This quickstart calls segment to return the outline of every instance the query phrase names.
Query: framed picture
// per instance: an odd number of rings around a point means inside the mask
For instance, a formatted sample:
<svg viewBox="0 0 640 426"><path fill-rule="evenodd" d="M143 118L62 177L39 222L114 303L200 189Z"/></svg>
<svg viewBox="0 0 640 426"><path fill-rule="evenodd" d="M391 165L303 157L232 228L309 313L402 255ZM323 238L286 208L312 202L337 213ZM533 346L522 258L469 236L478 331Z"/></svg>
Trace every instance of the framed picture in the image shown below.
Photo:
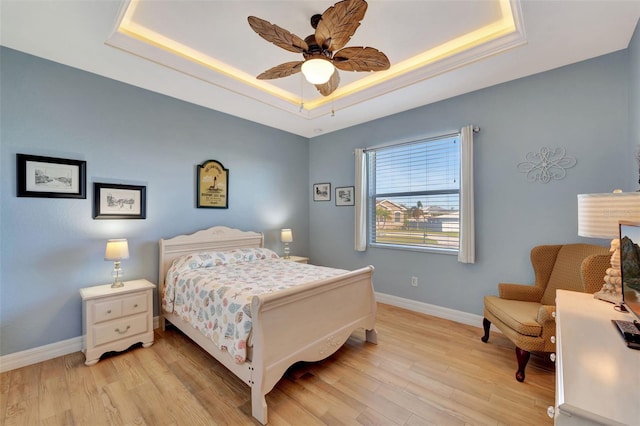
<svg viewBox="0 0 640 426"><path fill-rule="evenodd" d="M350 186L348 187L336 187L335 190L336 194L335 195L335 200L336 206L354 206L354 186Z"/></svg>
<svg viewBox="0 0 640 426"><path fill-rule="evenodd" d="M318 183L313 185L313 201L331 201L331 183Z"/></svg>
<svg viewBox="0 0 640 426"><path fill-rule="evenodd" d="M17 197L67 198L86 199L86 161L39 156L21 154L17 154Z"/></svg>
<svg viewBox="0 0 640 426"><path fill-rule="evenodd" d="M93 219L146 219L146 186L126 185L94 182L94 192Z"/></svg>
<svg viewBox="0 0 640 426"><path fill-rule="evenodd" d="M215 208L228 209L228 196L229 170L225 168L221 163L215 160L208 160L197 166L197 192L196 196L197 202L197 208Z"/></svg>

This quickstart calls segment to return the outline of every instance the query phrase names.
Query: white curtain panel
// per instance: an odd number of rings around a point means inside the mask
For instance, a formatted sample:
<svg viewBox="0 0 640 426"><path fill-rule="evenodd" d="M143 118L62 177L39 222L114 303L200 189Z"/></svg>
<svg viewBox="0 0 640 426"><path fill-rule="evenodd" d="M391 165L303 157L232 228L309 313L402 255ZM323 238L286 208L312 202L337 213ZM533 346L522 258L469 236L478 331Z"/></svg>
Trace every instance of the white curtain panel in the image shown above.
<svg viewBox="0 0 640 426"><path fill-rule="evenodd" d="M461 171L460 204L460 229L458 261L462 263L475 263L475 232L474 209L474 191L473 168L473 126L469 125L461 128Z"/></svg>
<svg viewBox="0 0 640 426"><path fill-rule="evenodd" d="M355 251L366 251L367 246L366 229L366 225L367 187L366 182L367 178L366 173L366 165L364 149L358 148L355 151L355 210L355 237Z"/></svg>

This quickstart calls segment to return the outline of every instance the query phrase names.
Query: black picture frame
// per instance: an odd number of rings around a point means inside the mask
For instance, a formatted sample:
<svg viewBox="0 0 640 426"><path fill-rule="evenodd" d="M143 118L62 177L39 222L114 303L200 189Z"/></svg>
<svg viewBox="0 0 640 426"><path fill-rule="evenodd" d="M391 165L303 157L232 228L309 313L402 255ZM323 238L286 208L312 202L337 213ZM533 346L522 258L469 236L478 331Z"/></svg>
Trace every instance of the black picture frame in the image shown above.
<svg viewBox="0 0 640 426"><path fill-rule="evenodd" d="M17 186L17 197L58 198L86 199L86 161L24 154L16 154Z"/></svg>
<svg viewBox="0 0 640 426"><path fill-rule="evenodd" d="M100 183L94 182L93 191L94 202L93 205L93 219L146 219L146 186L116 184L108 183Z"/></svg>
<svg viewBox="0 0 640 426"><path fill-rule="evenodd" d="M355 192L355 186L349 186L345 187L335 187L335 206L354 206L355 202L354 198Z"/></svg>
<svg viewBox="0 0 640 426"><path fill-rule="evenodd" d="M313 185L313 201L331 201L331 183L317 183Z"/></svg>

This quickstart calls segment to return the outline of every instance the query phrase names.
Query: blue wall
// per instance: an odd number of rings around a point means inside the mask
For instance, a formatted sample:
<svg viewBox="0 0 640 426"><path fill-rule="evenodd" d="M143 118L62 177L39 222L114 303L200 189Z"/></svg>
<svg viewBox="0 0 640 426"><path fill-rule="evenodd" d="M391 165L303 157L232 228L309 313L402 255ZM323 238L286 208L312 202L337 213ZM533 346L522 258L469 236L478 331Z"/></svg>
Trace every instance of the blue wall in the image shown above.
<svg viewBox="0 0 640 426"><path fill-rule="evenodd" d="M470 123L482 128L475 138L476 264L460 264L455 256L378 248L359 253L353 251L354 209L335 208L332 203L310 202L310 227L311 257L316 262L342 267L351 267L372 264L376 267L374 281L375 291L479 315L483 312L483 295L497 293L497 282L532 283L533 275L529 260L529 251L534 245L573 242L588 242L608 246L608 241L585 239L577 235L577 193L611 192L614 188L636 191L637 171L629 161L629 54L627 50L492 87L315 138L310 141L310 182L330 182L335 186L354 185L353 150L425 135L444 134ZM568 155L577 158L577 166L567 170L566 178L545 184L528 182L516 167L528 152L537 152L543 147L564 147ZM410 285L411 275L420 278L416 289Z"/></svg>
<svg viewBox="0 0 640 426"><path fill-rule="evenodd" d="M157 282L158 240L216 225L222 225L265 232L266 246L282 252L278 229L289 226L296 233L291 252L305 256L308 251L308 140L300 137L4 48L0 50L2 98L0 213L1 222L0 325L0 356L82 335L79 288L110 282L113 263L103 261L106 239L128 237L131 257L122 263L126 279L143 278ZM25 198L16 198L16 153L87 160L87 200ZM92 220L93 182L127 183L147 186L147 220ZM214 158L230 169L229 210L195 208L195 183L196 165Z"/></svg>
<svg viewBox="0 0 640 426"><path fill-rule="evenodd" d="M637 190L638 169L634 157L640 138L640 44L637 33L627 50L468 94L309 140L4 48L0 49L1 118L0 153L0 356L81 336L81 306L78 288L109 282L112 265L102 260L106 239L125 236L130 242L131 258L123 262L126 278L157 279L157 240L219 224L265 232L267 246L279 251L278 230L284 226L294 228L293 254L310 255L314 263L351 269L369 264L376 265L374 284L379 292L481 315L483 295L496 293L497 282L531 282L533 277L528 258L530 247L542 243L587 242L608 246L608 242L577 237L577 193L608 192L618 187L630 192ZM353 149L407 138L448 132L470 123L482 128L475 141L477 264L459 264L454 256L379 249L356 254L353 249L353 207L338 207L332 202L312 202L309 189L314 182L332 182L332 187L353 185ZM15 153L87 160L87 200L16 198ZM147 186L148 218L144 220L95 220L91 219L92 182L130 183ZM195 209L195 167L207 159L217 159L230 169L229 210ZM565 179L544 184L528 182L515 166L530 152L546 147L564 147L578 162ZM410 276L419 276L419 288L410 287Z"/></svg>

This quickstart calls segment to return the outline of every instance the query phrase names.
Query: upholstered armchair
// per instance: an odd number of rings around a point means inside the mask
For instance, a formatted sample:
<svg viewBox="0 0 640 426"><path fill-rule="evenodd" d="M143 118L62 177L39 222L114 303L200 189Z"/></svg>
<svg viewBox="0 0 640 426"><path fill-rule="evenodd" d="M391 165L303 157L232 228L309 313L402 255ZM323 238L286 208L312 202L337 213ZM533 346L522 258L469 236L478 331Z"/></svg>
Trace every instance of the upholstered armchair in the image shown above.
<svg viewBox="0 0 640 426"><path fill-rule="evenodd" d="M535 285L504 283L498 284L499 296L484 296L484 317L483 321L484 335L481 340L486 343L489 338L491 322L508 338L515 344L518 367L515 377L521 383L525 378L525 368L530 356L530 352L555 352L555 346L555 310L555 298L557 289L594 293L601 290L606 269L610 267L610 254L608 248L589 244L567 244L563 245L545 245L534 247L530 256L535 275Z"/></svg>

